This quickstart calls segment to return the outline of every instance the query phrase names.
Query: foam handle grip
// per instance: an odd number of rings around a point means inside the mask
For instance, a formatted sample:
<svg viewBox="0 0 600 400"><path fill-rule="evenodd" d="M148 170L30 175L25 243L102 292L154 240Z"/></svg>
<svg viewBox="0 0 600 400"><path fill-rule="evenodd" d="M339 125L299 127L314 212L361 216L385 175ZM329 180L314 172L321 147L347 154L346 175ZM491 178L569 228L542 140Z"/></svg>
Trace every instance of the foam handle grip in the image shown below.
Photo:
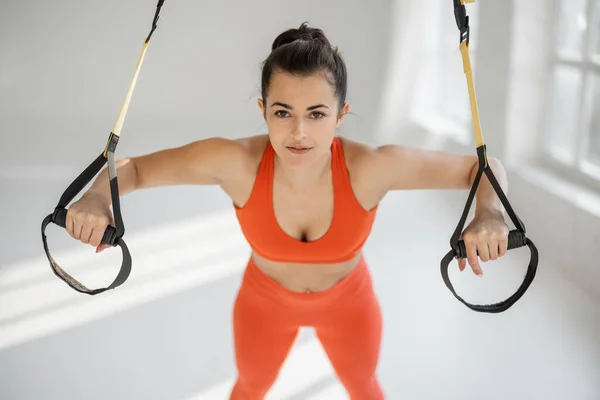
<svg viewBox="0 0 600 400"><path fill-rule="evenodd" d="M101 243L113 246L116 240L117 232L115 227L108 225L104 233L102 238ZM57 208L53 215L52 222L61 227L66 228L67 209L63 208Z"/></svg>
<svg viewBox="0 0 600 400"><path fill-rule="evenodd" d="M527 245L527 240L526 235L522 232L518 230L510 230L508 237L508 245L507 249L510 250L522 247ZM455 249L456 257L460 259L468 257L467 256L466 248L463 240L459 240L456 248Z"/></svg>

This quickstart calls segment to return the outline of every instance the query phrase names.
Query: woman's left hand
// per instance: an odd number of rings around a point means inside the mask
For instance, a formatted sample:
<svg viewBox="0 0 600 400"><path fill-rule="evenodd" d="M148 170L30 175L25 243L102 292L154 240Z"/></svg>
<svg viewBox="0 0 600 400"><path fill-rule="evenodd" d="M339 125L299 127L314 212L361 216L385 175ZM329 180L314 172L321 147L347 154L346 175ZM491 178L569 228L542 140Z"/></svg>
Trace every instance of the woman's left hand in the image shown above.
<svg viewBox="0 0 600 400"><path fill-rule="evenodd" d="M458 259L458 263L460 271L464 271L467 261L475 274L479 276L484 275L479 263L479 259L483 262L495 260L504 255L507 251L509 229L505 222L502 214L497 211L486 211L478 213L471 223L467 227L462 234L462 240L464 241L467 255L467 259Z"/></svg>

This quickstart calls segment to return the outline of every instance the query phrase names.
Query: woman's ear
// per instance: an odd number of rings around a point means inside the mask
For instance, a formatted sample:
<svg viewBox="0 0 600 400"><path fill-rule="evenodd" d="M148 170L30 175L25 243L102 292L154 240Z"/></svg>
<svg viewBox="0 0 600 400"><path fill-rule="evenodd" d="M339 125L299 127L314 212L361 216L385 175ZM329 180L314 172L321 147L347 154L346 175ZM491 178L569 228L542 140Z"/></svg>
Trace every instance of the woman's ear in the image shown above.
<svg viewBox="0 0 600 400"><path fill-rule="evenodd" d="M345 117L349 111L350 107L349 103L345 103L341 111L340 112L336 125L336 128L339 128L341 125Z"/></svg>
<svg viewBox="0 0 600 400"><path fill-rule="evenodd" d="M259 98L257 102L258 105L261 111L261 114L266 118L264 107L264 104L263 99Z"/></svg>

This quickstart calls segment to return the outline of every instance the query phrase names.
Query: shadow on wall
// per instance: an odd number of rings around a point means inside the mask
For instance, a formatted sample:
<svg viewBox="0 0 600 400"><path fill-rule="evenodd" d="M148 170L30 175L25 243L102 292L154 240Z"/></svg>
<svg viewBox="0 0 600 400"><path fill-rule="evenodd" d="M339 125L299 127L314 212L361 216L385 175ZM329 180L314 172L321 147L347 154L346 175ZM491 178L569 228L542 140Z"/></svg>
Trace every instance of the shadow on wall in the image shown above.
<svg viewBox="0 0 600 400"><path fill-rule="evenodd" d="M41 224L43 219L52 212L63 192L78 173L60 173L62 180L51 179L39 180L35 179L3 181L2 186L10 195L3 198L0 210L1 230L3 239L0 243L0 268L4 269L10 264L37 256L45 255L41 235ZM159 227L175 222L188 220L231 208L231 201L219 188L209 186L191 187L166 187L137 191L121 197L121 206L125 229L125 240L133 234L151 227ZM90 247L70 237L65 230L51 223L47 228L48 239L51 244L51 251ZM0 281L2 276L0 269Z"/></svg>

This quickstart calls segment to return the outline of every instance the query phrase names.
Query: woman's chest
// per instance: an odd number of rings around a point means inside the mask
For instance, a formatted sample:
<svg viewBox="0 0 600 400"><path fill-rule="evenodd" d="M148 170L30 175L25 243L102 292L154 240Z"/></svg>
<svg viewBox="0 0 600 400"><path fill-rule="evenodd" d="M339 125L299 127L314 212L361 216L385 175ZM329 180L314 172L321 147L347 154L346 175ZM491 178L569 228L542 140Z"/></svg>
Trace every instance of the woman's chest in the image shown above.
<svg viewBox="0 0 600 400"><path fill-rule="evenodd" d="M329 230L334 221L335 207L336 200L331 185L324 185L304 190L291 190L282 186L274 185L272 194L273 200L273 213L278 226L287 235L297 240L305 242L310 242L315 241L323 237Z"/></svg>

